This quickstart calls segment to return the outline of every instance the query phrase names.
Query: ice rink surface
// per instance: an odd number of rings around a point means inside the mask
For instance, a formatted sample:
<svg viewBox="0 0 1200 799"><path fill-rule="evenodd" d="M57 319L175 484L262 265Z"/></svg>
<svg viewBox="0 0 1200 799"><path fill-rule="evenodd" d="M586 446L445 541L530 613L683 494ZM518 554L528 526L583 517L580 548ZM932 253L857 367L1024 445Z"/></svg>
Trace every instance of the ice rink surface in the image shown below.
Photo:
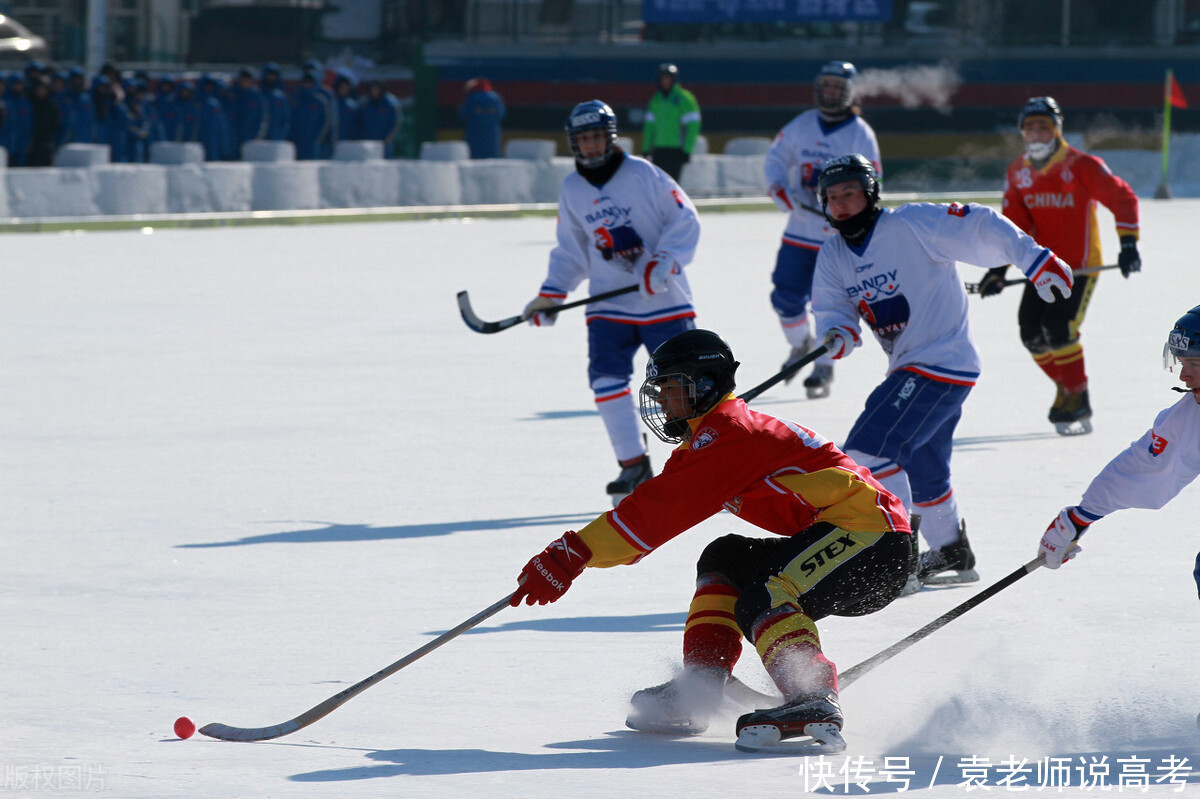
<svg viewBox="0 0 1200 799"><path fill-rule="evenodd" d="M845 689L847 753L818 761L745 755L732 749L735 709L691 740L636 734L623 726L630 692L668 679L677 665L697 554L716 535L753 530L727 513L709 520L634 566L586 572L562 601L544 608L507 609L294 735L258 745L173 736L175 717L253 727L281 723L396 660L511 592L520 567L550 540L606 510L605 483L618 472L587 386L583 312L570 310L554 328L476 335L459 320L454 293L468 288L479 316L494 320L519 313L544 278L552 218L8 236L0 269L0 634L4 641L0 687L1 795L151 797L662 797L911 794L961 797L966 782L987 783L994 798L1023 786L1063 796L1142 794L1198 795L1200 606L1191 573L1197 548L1195 485L1162 511L1122 511L1094 526L1079 559L1056 573L1040 569ZM1093 435L1062 439L1044 419L1054 391L1020 345L1015 320L1019 290L971 303L972 325L985 367L955 436L955 486L984 580L977 586L925 591L864 618L830 618L819 625L827 654L844 669L887 647L1034 557L1039 534L1062 506L1075 503L1092 476L1178 398L1159 355L1173 320L1200 301L1196 230L1200 200L1142 201L1142 274L1126 281L1112 271L1100 278L1083 331L1095 418ZM702 325L724 334L741 362L741 389L773 375L788 351L767 299L783 218L775 213L704 213L699 257L689 270ZM838 366L831 398L807 402L798 383L772 389L753 404L841 441L886 364L871 340ZM735 671L749 684L766 689L765 673L749 648ZM1116 234L1102 211L1104 252L1115 262ZM960 264L964 279L979 280L982 270ZM670 450L654 441L656 470Z"/></svg>

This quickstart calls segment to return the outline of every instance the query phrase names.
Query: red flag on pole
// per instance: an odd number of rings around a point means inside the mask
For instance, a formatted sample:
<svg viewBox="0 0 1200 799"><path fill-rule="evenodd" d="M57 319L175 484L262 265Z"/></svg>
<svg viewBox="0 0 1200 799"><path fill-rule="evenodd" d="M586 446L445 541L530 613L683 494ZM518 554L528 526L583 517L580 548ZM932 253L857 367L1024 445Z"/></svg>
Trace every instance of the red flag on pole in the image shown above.
<svg viewBox="0 0 1200 799"><path fill-rule="evenodd" d="M1186 99L1179 84L1172 73L1169 73L1168 90L1168 100L1170 105L1177 108L1185 109L1188 107Z"/></svg>

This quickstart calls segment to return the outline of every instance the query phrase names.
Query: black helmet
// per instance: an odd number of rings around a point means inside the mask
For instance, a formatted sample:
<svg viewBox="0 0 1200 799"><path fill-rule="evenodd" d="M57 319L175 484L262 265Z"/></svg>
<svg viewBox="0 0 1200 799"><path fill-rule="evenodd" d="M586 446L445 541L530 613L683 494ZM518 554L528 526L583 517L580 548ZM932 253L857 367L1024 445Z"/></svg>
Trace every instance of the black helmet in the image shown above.
<svg viewBox="0 0 1200 799"><path fill-rule="evenodd" d="M1170 332L1163 351L1164 368L1171 372L1178 359L1188 357L1195 358L1200 357L1200 305L1193 308L1179 318Z"/></svg>
<svg viewBox="0 0 1200 799"><path fill-rule="evenodd" d="M1018 120L1018 128L1022 128L1025 120L1030 117L1046 117L1052 120L1057 128L1062 129L1063 116L1060 106L1054 98L1049 96L1030 97L1022 108Z"/></svg>
<svg viewBox="0 0 1200 799"><path fill-rule="evenodd" d="M818 197L829 224L836 229L851 243L860 243L872 227L880 211L880 186L873 164L863 155L854 153L827 160L822 167L818 182ZM862 187L867 199L867 204L861 212L843 220L835 220L829 217L826 209L828 204L827 192L830 187L848 181L857 181Z"/></svg>
<svg viewBox="0 0 1200 799"><path fill-rule="evenodd" d="M678 80L679 74L679 70L676 64L672 63L663 63L659 65L657 73L658 77L661 77L667 75L676 80Z"/></svg>
<svg viewBox="0 0 1200 799"><path fill-rule="evenodd" d="M640 391L640 405L643 422L664 442L679 443L688 431L687 420L699 417L713 408L721 398L735 388L734 375L739 364L725 340L711 330L693 329L673 336L654 350L647 364L646 377ZM660 401L662 389L669 382L683 387L688 406L668 417Z"/></svg>

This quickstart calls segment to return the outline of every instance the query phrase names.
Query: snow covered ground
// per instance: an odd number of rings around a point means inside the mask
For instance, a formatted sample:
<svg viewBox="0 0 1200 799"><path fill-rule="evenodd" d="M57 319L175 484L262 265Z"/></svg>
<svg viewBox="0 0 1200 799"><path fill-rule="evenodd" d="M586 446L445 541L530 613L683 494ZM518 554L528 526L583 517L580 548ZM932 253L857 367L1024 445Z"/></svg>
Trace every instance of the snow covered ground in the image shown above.
<svg viewBox="0 0 1200 799"><path fill-rule="evenodd" d="M567 312L556 328L475 335L460 322L453 295L466 288L485 320L517 314L539 286L554 230L551 218L213 230L5 236L0 272L0 636L1 794L137 797L336 796L647 797L912 794L961 797L972 780L996 796L1029 785L1062 796L1133 794L1197 794L1200 624L1194 581L1196 486L1162 511L1123 511L1095 526L1079 559L1058 572L1038 570L845 689L847 753L823 761L741 755L732 748L734 708L704 735L688 740L636 734L623 726L629 693L668 678L676 666L697 553L717 534L750 529L727 513L706 522L634 567L587 571L563 600L545 608L507 609L299 732L269 743L245 744L173 736L175 717L253 727L281 723L407 654L511 592L519 568L548 541L605 510L604 485L617 470L587 389L582 312ZM1093 474L1177 398L1159 358L1173 320L1200 301L1194 232L1200 201L1142 201L1144 274L1102 276L1084 329L1096 433L1064 440L1044 419L1054 392L1018 343L1015 291L972 304L972 326L986 366L956 435L955 484L986 586L1034 557L1039 533L1062 505L1074 503ZM773 375L787 350L766 298L782 217L773 213L706 213L699 257L691 272L702 324L726 335L740 360L742 389ZM831 618L820 625L827 653L845 670L974 595L977 586L924 591L865 618ZM754 404L841 440L883 371L884 357L871 341L838 367L832 398L807 402L799 385L769 390ZM751 686L769 685L751 649L735 671ZM1115 233L1104 215L1104 250L1115 260ZM651 456L659 468L669 451L656 443Z"/></svg>

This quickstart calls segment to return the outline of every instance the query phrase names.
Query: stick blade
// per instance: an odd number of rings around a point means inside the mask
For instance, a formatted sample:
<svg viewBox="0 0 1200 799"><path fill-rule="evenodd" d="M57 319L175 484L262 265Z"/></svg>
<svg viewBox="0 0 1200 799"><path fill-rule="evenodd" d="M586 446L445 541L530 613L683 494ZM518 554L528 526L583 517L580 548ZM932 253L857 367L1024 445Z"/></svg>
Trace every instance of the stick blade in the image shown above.
<svg viewBox="0 0 1200 799"><path fill-rule="evenodd" d="M219 723L210 723L200 728L198 732L209 737L223 740L244 742L269 740L287 735L302 727L295 719L282 724L261 728L241 728Z"/></svg>
<svg viewBox="0 0 1200 799"><path fill-rule="evenodd" d="M471 306L468 291L459 291L456 296L461 315L464 322L471 330L483 334L493 334L517 325L524 321L524 317L520 315L512 317L496 322L487 322L478 317Z"/></svg>

